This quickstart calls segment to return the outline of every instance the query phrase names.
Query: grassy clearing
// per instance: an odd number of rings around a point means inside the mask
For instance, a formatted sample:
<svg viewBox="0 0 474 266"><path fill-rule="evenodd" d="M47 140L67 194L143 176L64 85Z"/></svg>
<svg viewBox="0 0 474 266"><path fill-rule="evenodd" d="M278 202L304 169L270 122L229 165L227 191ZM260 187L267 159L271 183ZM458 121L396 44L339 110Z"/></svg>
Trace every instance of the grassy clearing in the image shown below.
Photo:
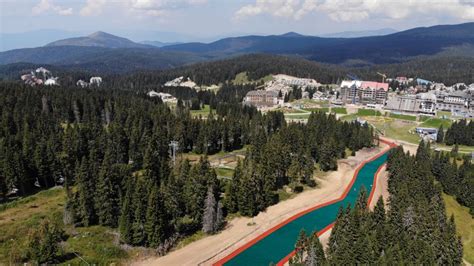
<svg viewBox="0 0 474 266"><path fill-rule="evenodd" d="M215 168L217 176L230 177L232 177L234 173L234 170L226 168L224 168L218 167L220 168Z"/></svg>
<svg viewBox="0 0 474 266"><path fill-rule="evenodd" d="M416 121L416 116L400 114L390 113L390 117L397 119L407 120L412 121Z"/></svg>
<svg viewBox="0 0 474 266"><path fill-rule="evenodd" d="M247 72L242 72L237 74L232 82L233 83L237 85L249 84L250 83L257 83L262 82L264 83L273 79L273 77L272 75L268 75L261 78L257 80L249 80Z"/></svg>
<svg viewBox="0 0 474 266"><path fill-rule="evenodd" d="M340 117L340 120L345 121L351 121L356 120L359 116L356 114L350 114L348 115L347 115Z"/></svg>
<svg viewBox="0 0 474 266"><path fill-rule="evenodd" d="M211 111L210 107L209 105L205 105L203 106L205 107L200 110L190 110L191 115L195 117L196 116L201 116L205 117L209 116L209 115Z"/></svg>
<svg viewBox="0 0 474 266"><path fill-rule="evenodd" d="M358 109L357 115L360 116L380 116L382 115L380 111L373 109Z"/></svg>
<svg viewBox="0 0 474 266"><path fill-rule="evenodd" d="M469 153L474 152L474 146L459 145L458 148L460 153ZM436 147L442 149L449 151L454 147L454 145L450 146L443 144L438 144L437 142Z"/></svg>
<svg viewBox="0 0 474 266"><path fill-rule="evenodd" d="M310 112L322 112L326 113L329 112L329 108L327 107L321 107L319 108L304 108L303 110Z"/></svg>
<svg viewBox="0 0 474 266"><path fill-rule="evenodd" d="M446 129L450 127L452 123L452 121L447 119L443 119L430 117L422 122L421 127L428 127L439 128L442 124L443 126L443 128Z"/></svg>
<svg viewBox="0 0 474 266"><path fill-rule="evenodd" d="M344 107L335 107L331 109L331 112L338 114L347 114L347 109Z"/></svg>
<svg viewBox="0 0 474 266"><path fill-rule="evenodd" d="M247 72L242 72L237 74L232 82L237 85L245 84L249 83Z"/></svg>
<svg viewBox="0 0 474 266"><path fill-rule="evenodd" d="M280 111L286 114L293 114L302 113L306 113L308 112L303 109L291 108L279 108L274 111Z"/></svg>
<svg viewBox="0 0 474 266"><path fill-rule="evenodd" d="M474 219L470 214L468 208L459 204L453 197L445 194L443 194L443 198L445 202L448 216L454 215L456 226L457 233L461 237L464 248L464 259L468 262L472 264L474 263Z"/></svg>
<svg viewBox="0 0 474 266"><path fill-rule="evenodd" d="M384 132L385 136L391 138L409 142L411 143L418 144L421 139L417 134L410 133L416 127L416 123L403 120L396 120L391 118L381 117L362 117L366 120L372 125L381 131Z"/></svg>
<svg viewBox="0 0 474 266"><path fill-rule="evenodd" d="M451 112L447 111L439 111L435 114L439 117L445 117L450 118L452 116Z"/></svg>
<svg viewBox="0 0 474 266"><path fill-rule="evenodd" d="M67 241L66 252L74 252L80 254L80 256L90 264L102 265L109 264L116 264L129 257L128 253L118 245L118 233L108 228L101 226L91 226L93 227L81 228L76 228L76 235L69 237ZM84 262L80 259L76 257L66 263L70 264L80 264Z"/></svg>
<svg viewBox="0 0 474 266"><path fill-rule="evenodd" d="M63 189L54 188L48 190L42 191L34 195L9 203L0 212L0 265L5 265L18 264L24 255L28 234L31 229L37 227L43 219L47 218L56 223L62 224L62 218L65 199L65 193ZM74 253L78 254L91 264L102 265L115 264L123 262L130 255L118 245L118 240L116 230L100 226L96 226L84 228L73 228L67 225L64 229L68 237L63 244L65 255L66 253L64 264L78 265L83 263ZM129 252L137 252L134 248Z"/></svg>

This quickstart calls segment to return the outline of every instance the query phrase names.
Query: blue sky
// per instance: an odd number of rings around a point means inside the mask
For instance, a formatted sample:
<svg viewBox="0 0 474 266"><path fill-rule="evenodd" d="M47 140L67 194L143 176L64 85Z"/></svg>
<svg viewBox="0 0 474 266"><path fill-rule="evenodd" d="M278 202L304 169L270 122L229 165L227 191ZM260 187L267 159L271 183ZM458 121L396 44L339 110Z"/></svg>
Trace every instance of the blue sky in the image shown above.
<svg viewBox="0 0 474 266"><path fill-rule="evenodd" d="M453 24L474 21L474 0L317 0L143 0L0 0L1 17L0 30L3 34L43 29L53 29L84 33L89 33L99 30L122 35L134 39L153 38L146 32L176 32L186 36L204 39L223 36L253 33L258 34L279 34L290 31L313 35L343 31L366 30L389 28L401 30L419 26L426 26L438 24Z"/></svg>

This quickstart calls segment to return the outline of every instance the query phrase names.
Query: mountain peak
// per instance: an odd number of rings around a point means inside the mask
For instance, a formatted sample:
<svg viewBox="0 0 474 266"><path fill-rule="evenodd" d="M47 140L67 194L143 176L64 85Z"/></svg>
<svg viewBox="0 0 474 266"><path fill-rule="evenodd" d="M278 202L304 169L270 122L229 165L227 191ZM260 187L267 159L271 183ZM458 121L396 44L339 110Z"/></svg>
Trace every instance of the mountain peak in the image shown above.
<svg viewBox="0 0 474 266"><path fill-rule="evenodd" d="M303 37L305 36L296 32L288 32L279 36L284 37Z"/></svg>
<svg viewBox="0 0 474 266"><path fill-rule="evenodd" d="M79 37L60 40L48 44L45 46L91 46L95 47L118 48L151 48L152 46L147 45L134 42L128 39L110 34L102 31L98 31L84 37Z"/></svg>
<svg viewBox="0 0 474 266"><path fill-rule="evenodd" d="M96 32L95 32L87 36L87 37L92 38L121 38L119 37L102 31L98 31Z"/></svg>

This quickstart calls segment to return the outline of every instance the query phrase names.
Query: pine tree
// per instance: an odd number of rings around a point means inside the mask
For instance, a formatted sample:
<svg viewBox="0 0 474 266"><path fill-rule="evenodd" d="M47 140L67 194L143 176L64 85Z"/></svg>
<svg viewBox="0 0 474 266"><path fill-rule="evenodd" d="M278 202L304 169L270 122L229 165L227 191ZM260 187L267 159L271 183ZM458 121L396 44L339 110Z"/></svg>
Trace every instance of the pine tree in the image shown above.
<svg viewBox="0 0 474 266"><path fill-rule="evenodd" d="M29 233L28 237L27 256L29 260L33 261L38 264L54 264L58 262L57 260L62 254L62 249L59 243L61 240L63 232L57 225L51 223L49 220L46 219L42 221L37 229L32 229Z"/></svg>
<svg viewBox="0 0 474 266"><path fill-rule="evenodd" d="M118 187L113 183L112 178L112 169L109 152L106 152L106 154L99 172L99 179L97 184L96 195L96 209L100 224L114 227L117 226L118 221L117 218L119 215L119 202Z"/></svg>
<svg viewBox="0 0 474 266"><path fill-rule="evenodd" d="M447 229L445 233L446 234L445 238L445 242L444 242L446 247L445 251L447 254L447 260L441 263L448 264L461 265L463 261L463 246L461 240L458 235L457 237L456 228L453 214L447 224Z"/></svg>
<svg viewBox="0 0 474 266"><path fill-rule="evenodd" d="M295 250L296 252L290 264L300 264L304 262L304 259L305 255L308 245L308 238L304 229L301 229L295 245Z"/></svg>
<svg viewBox="0 0 474 266"><path fill-rule="evenodd" d="M228 183L226 187L225 197L224 202L227 209L229 213L234 213L238 211L239 209L239 188L241 183L242 167L242 162L239 160L233 174L232 179Z"/></svg>
<svg viewBox="0 0 474 266"><path fill-rule="evenodd" d="M127 179L125 198L124 197L119 220L119 230L122 240L126 243L132 243L132 238L133 232L131 227L134 219L132 205L133 196L134 192L134 183L131 177Z"/></svg>
<svg viewBox="0 0 474 266"><path fill-rule="evenodd" d="M225 223L223 211L223 205L220 200L219 202L218 200L217 206L217 210L215 226L215 231L221 230Z"/></svg>
<svg viewBox="0 0 474 266"><path fill-rule="evenodd" d="M155 248L161 243L163 242L166 237L167 229L167 222L164 212L167 211L163 208L163 204L159 189L157 185L154 185L149 195L146 213L146 221L144 227L147 242L148 246Z"/></svg>
<svg viewBox="0 0 474 266"><path fill-rule="evenodd" d="M146 237L144 229L145 218L146 212L146 203L148 198L148 194L145 185L146 187L145 181L138 179L135 184L134 193L132 199L132 207L131 211L134 213L133 217L133 221L131 225L132 236L131 237L131 244L136 245L141 245L145 244Z"/></svg>
<svg viewBox="0 0 474 266"><path fill-rule="evenodd" d="M319 239L319 238L315 232L313 232L311 237L309 238L307 252L307 256L305 260L305 265L310 266L325 265L326 263L326 259L323 247Z"/></svg>
<svg viewBox="0 0 474 266"><path fill-rule="evenodd" d="M443 125L440 125L439 129L438 129L436 142L439 143L443 143L444 141L444 130Z"/></svg>
<svg viewBox="0 0 474 266"><path fill-rule="evenodd" d="M92 178L90 174L86 159L84 157L81 163L76 172L77 190L75 197L77 200L77 209L75 212L77 215L80 223L84 226L88 226L94 224L96 220L96 216L94 202L94 195L95 197L94 188L92 182Z"/></svg>
<svg viewBox="0 0 474 266"><path fill-rule="evenodd" d="M204 204L205 204L203 216L202 221L202 229L205 233L210 234L215 232L216 230L216 221L217 215L216 208L217 206L213 191L211 187L209 187L208 190L206 199Z"/></svg>
<svg viewBox="0 0 474 266"><path fill-rule="evenodd" d="M459 150L459 147L457 143L456 143L452 149L451 151L451 155L452 157L457 158Z"/></svg>

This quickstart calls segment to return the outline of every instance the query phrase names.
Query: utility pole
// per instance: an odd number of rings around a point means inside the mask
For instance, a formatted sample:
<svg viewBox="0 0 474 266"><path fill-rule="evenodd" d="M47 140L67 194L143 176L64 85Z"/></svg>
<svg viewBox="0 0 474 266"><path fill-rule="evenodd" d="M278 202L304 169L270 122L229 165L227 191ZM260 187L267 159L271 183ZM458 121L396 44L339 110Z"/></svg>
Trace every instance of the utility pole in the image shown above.
<svg viewBox="0 0 474 266"><path fill-rule="evenodd" d="M172 142L168 145L171 147L171 151L172 155L173 165L175 165L176 161L176 153L178 149L179 145L179 142L177 141L170 141Z"/></svg>

